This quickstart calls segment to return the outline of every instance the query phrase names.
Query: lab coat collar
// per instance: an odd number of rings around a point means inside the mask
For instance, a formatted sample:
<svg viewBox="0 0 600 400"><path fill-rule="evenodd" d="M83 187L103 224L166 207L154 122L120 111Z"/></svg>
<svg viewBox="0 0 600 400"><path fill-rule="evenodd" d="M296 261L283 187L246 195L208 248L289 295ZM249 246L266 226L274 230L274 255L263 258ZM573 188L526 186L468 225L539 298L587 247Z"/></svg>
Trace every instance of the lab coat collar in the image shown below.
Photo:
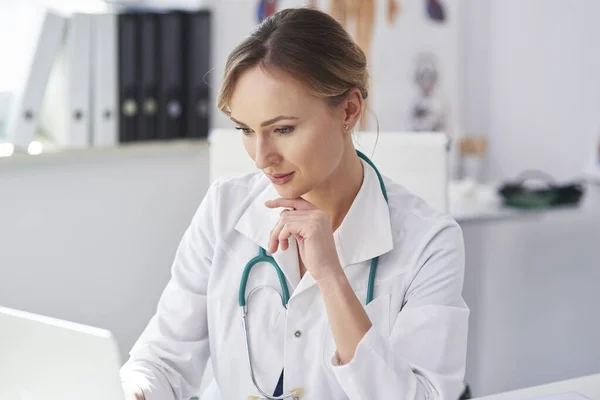
<svg viewBox="0 0 600 400"><path fill-rule="evenodd" d="M334 233L334 239L340 263L343 268L347 266L369 260L393 250L393 241L389 208L383 195L377 175L371 166L362 160L363 164L364 178L360 189L341 225ZM271 209L265 206L266 201L280 197L270 181L256 197L242 215L236 225L235 229L251 240L257 245L267 249L271 231L279 218L281 209ZM289 250L283 251L279 250L273 255L294 290L300 282L299 266L295 240L291 239ZM313 285L314 281L308 272L304 277L302 285L296 292L301 291Z"/></svg>
<svg viewBox="0 0 600 400"><path fill-rule="evenodd" d="M340 262L343 267L369 260L393 250L393 241L389 208L384 196L377 176L373 168L362 160L364 175L361 187L341 225L334 233L334 238Z"/></svg>

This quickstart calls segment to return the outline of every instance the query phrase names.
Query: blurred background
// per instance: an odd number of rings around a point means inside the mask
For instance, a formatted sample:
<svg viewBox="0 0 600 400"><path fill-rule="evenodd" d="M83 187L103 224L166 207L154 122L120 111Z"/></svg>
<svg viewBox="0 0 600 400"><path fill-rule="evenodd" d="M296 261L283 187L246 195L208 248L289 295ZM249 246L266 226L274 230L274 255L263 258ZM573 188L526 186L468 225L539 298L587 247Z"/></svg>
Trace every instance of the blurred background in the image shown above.
<svg viewBox="0 0 600 400"><path fill-rule="evenodd" d="M467 256L464 296L471 310L466 378L475 397L600 372L600 290L600 53L598 49L600 2L593 0L363 0L372 5L375 17L363 36L355 35L365 16L348 11L345 26L368 55L371 76L370 111L355 136L366 141L379 128L384 142L368 150L389 175L455 218L463 227ZM123 360L153 313L167 279L177 244L218 169L240 173L251 167L234 138L222 146L217 143L233 124L216 110L215 101L228 53L264 18L282 8L311 5L333 13L335 0L222 0L136 1L0 0L0 305L110 329L118 340ZM436 135L445 138L441 148L424 140Z"/></svg>

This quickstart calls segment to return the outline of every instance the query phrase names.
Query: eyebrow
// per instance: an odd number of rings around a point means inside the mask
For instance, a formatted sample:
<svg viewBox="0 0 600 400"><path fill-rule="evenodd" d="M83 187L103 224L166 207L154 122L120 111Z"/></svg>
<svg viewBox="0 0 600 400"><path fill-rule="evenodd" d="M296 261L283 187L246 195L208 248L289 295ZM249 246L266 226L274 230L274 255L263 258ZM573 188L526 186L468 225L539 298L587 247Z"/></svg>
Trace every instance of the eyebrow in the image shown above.
<svg viewBox="0 0 600 400"><path fill-rule="evenodd" d="M296 120L300 119L298 117L288 116L281 115L272 119L265 121L261 123L261 127L265 127L273 124L282 120ZM240 125L247 126L245 123L238 121L234 118L230 116L230 119L236 123Z"/></svg>

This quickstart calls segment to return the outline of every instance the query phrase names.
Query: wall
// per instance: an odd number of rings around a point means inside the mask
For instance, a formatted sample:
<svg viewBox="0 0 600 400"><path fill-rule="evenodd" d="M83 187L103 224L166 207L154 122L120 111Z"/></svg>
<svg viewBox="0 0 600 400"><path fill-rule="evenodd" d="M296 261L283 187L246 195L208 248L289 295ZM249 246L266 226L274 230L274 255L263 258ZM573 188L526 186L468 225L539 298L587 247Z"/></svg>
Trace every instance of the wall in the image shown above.
<svg viewBox="0 0 600 400"><path fill-rule="evenodd" d="M463 7L465 15L463 19L464 25L462 32L464 65L462 81L464 85L463 91L464 97L463 118L467 135L480 135L489 133L490 107L489 97L492 84L489 79L490 71L490 0L465 0Z"/></svg>
<svg viewBox="0 0 600 400"><path fill-rule="evenodd" d="M580 174L590 161L594 144L600 132L600 54L597 50L600 27L596 18L600 11L600 2L593 0L491 0L489 34L489 79L490 84L488 133L490 138L489 176L493 179L512 177L527 168L541 169L561 179L567 179Z"/></svg>

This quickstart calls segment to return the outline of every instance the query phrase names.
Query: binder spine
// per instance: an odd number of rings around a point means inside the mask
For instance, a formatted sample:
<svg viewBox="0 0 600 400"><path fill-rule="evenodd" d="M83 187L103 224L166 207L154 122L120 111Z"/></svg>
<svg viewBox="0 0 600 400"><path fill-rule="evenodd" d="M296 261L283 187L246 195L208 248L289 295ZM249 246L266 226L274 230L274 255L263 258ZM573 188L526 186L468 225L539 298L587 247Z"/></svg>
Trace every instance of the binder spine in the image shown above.
<svg viewBox="0 0 600 400"><path fill-rule="evenodd" d="M185 31L183 13L178 11L159 14L159 45L160 69L158 131L158 138L163 140L183 137L185 116L184 92L183 83L184 78L183 57L184 52L183 41Z"/></svg>
<svg viewBox="0 0 600 400"><path fill-rule="evenodd" d="M38 127L43 99L53 65L57 57L65 35L68 19L61 15L47 10L42 27L39 33L34 55L28 68L26 80L21 90L17 91L13 99L13 105L9 114L7 127L9 139L13 142L16 148L26 150L35 136Z"/></svg>
<svg viewBox="0 0 600 400"><path fill-rule="evenodd" d="M138 140L152 140L157 138L157 125L158 103L157 97L158 85L158 60L156 56L157 52L158 38L158 22L157 15L153 13L144 13L140 15L140 27L141 51L138 68L141 74L140 97L139 103L141 107L139 115Z"/></svg>
<svg viewBox="0 0 600 400"><path fill-rule="evenodd" d="M92 52L93 56L92 63L93 86L92 90L93 96L92 141L94 146L100 147L117 145L119 141L118 106L119 101L118 94L118 27L116 14L95 14L93 18L92 32L93 42Z"/></svg>
<svg viewBox="0 0 600 400"><path fill-rule="evenodd" d="M139 74L136 69L139 58L139 41L138 16L133 13L123 13L118 16L118 25L119 49L118 53L119 61L119 84L119 141L122 143L134 141L137 137L140 106L138 103L139 99Z"/></svg>
<svg viewBox="0 0 600 400"><path fill-rule="evenodd" d="M188 41L189 46L186 53L188 57L187 64L187 75L188 81L186 86L188 90L187 102L188 106L186 137L193 138L197 138L208 137L210 122L210 96L209 73L211 62L211 15L209 11L199 11L188 14Z"/></svg>
<svg viewBox="0 0 600 400"><path fill-rule="evenodd" d="M82 148L89 147L91 143L91 67L92 25L92 15L76 13L71 20L67 46L68 51L67 55L69 67L68 86L68 128L65 145L70 148Z"/></svg>

